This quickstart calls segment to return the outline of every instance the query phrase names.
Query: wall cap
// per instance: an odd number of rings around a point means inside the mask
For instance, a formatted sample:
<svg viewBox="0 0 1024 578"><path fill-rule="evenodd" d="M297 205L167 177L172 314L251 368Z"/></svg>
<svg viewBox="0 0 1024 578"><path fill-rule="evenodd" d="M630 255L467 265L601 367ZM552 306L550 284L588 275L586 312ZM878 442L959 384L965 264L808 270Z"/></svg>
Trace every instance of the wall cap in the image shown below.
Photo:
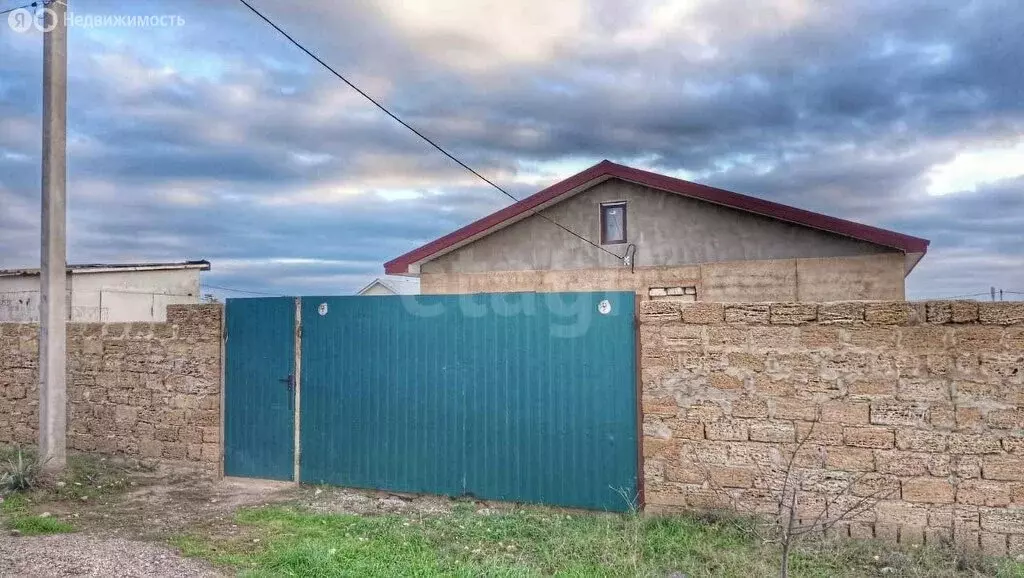
<svg viewBox="0 0 1024 578"><path fill-rule="evenodd" d="M926 301L858 301L806 302L722 302L644 301L640 303L640 322L651 324L674 322L697 324L710 324L719 323L753 325L847 324L862 325L897 326L925 324L937 325L948 324L974 324L1003 326L1024 325L1024 302L985 302L961 300L930 300Z"/></svg>

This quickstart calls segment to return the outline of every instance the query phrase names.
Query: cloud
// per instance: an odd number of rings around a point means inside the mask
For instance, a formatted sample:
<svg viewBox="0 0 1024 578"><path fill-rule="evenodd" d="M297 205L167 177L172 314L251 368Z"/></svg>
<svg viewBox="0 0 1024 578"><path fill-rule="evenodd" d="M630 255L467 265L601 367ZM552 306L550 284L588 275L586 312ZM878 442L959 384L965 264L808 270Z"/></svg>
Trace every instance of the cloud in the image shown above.
<svg viewBox="0 0 1024 578"><path fill-rule="evenodd" d="M806 0L673 2L602 0L555 3L483 3L455 0L413 6L392 2L308 2L298 9L291 2L256 0L256 5L337 68L420 129L516 195L526 195L603 157L933 239L930 253L908 280L909 297L977 293L993 284L1023 290L1024 183L1015 171L1024 135L1022 12L1011 2L964 3L931 1L819 3ZM74 5L85 14L179 14L185 25L172 28L72 29L70 42L69 123L69 254L73 262L210 258L212 284L281 293L346 293L382 272L381 263L509 202L400 127L292 46L238 3L144 0L133 4L96 0ZM38 261L40 36L0 30L0 266L26 266Z"/></svg>
<svg viewBox="0 0 1024 578"><path fill-rule="evenodd" d="M1024 293L1024 249L1021 242L1024 235L1024 177L1015 177L980 186L975 190L932 198L902 220L902 226L919 230L934 240L929 254L912 276L920 296L946 296L987 292L990 286Z"/></svg>
<svg viewBox="0 0 1024 578"><path fill-rule="evenodd" d="M500 0L482 0L475 2L460 0L439 0L431 2L410 3L403 0L384 0L378 4L384 17L416 46L444 65L462 67L472 70L494 70L513 63L537 63L549 60L582 32L585 24L585 3L581 0L566 0L555 3L532 0L521 2L507 2Z"/></svg>
<svg viewBox="0 0 1024 578"><path fill-rule="evenodd" d="M933 195L953 193L961 191L975 191L980 184L988 183L1024 174L1024 139L1014 145L980 150L968 150L957 153L954 159L945 164L933 167L928 175L929 183L928 192Z"/></svg>

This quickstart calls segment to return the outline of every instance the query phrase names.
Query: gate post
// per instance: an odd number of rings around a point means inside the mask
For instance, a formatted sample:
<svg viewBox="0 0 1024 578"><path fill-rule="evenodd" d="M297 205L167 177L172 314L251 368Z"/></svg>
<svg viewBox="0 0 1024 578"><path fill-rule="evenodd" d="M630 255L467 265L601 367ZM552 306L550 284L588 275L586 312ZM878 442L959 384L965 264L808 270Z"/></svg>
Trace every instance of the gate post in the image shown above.
<svg viewBox="0 0 1024 578"><path fill-rule="evenodd" d="M225 475L226 437L225 426L226 402L226 376L227 354L227 309L226 302L221 306L220 327L220 374L219 407L220 412L219 421L219 436L218 445L219 449L218 468L218 479L223 479ZM102 323L102 302L101 300L100 314Z"/></svg>
<svg viewBox="0 0 1024 578"><path fill-rule="evenodd" d="M300 484L301 444L301 359L302 333L301 297L295 297L295 306L294 345L294 388L293 392L294 400L294 442L294 466L293 480L296 484Z"/></svg>
<svg viewBox="0 0 1024 578"><path fill-rule="evenodd" d="M643 395L642 368L641 336L640 331L640 299L635 299L634 304L633 320L634 328L635 370L635 391L637 439L637 512L643 512L645 505L644 437L643 427L644 419L642 403Z"/></svg>

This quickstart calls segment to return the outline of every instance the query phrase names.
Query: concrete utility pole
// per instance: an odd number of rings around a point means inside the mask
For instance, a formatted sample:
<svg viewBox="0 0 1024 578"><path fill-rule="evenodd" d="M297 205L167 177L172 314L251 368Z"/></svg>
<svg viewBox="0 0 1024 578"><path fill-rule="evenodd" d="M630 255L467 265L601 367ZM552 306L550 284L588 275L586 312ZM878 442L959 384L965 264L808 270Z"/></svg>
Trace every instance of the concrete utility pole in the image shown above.
<svg viewBox="0 0 1024 578"><path fill-rule="evenodd" d="M43 109L41 285L39 351L40 402L39 407L39 452L46 471L59 472L66 466L66 327L67 309L66 286L67 265L66 258L66 157L67 52L66 0L47 3L44 15L44 53Z"/></svg>

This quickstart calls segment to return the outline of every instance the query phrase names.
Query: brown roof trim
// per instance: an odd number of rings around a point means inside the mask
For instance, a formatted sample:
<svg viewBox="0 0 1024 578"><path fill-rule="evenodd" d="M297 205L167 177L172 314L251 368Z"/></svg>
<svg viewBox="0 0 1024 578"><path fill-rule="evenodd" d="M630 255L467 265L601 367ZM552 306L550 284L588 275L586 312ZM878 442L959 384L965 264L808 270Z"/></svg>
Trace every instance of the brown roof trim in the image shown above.
<svg viewBox="0 0 1024 578"><path fill-rule="evenodd" d="M522 200L385 263L385 273L390 274L410 274L410 267L469 239L486 234L493 228L598 179L617 178L673 193L780 220L809 227L892 248L908 253L926 253L930 241L896 232L793 207L729 191L618 164L605 160L546 188Z"/></svg>

